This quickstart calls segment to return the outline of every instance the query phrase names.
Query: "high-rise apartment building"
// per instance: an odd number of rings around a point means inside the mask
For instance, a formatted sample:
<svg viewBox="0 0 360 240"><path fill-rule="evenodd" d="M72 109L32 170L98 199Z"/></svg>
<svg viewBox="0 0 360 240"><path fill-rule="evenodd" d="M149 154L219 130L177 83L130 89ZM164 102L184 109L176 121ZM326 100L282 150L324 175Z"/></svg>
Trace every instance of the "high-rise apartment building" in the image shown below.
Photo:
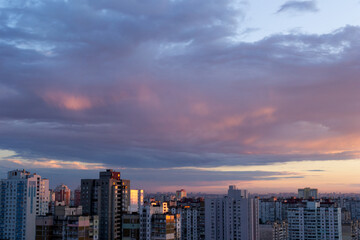
<svg viewBox="0 0 360 240"><path fill-rule="evenodd" d="M54 191L55 195L55 201L58 202L64 202L64 204L68 206L70 205L70 201L71 191L66 185L62 184L58 186L57 186Z"/></svg>
<svg viewBox="0 0 360 240"><path fill-rule="evenodd" d="M345 209L349 212L351 220L360 220L360 200L358 199L352 198L350 199L346 199L346 200L343 205L344 205L344 209Z"/></svg>
<svg viewBox="0 0 360 240"><path fill-rule="evenodd" d="M141 207L139 212L140 218L140 240L151 240L151 218L154 213L155 213L152 206L151 205L149 206L143 206L142 209Z"/></svg>
<svg viewBox="0 0 360 240"><path fill-rule="evenodd" d="M130 212L139 212L139 209L143 206L144 200L144 190L130 190Z"/></svg>
<svg viewBox="0 0 360 240"><path fill-rule="evenodd" d="M180 219L180 215L164 214L154 214L151 220L152 224L151 233L151 240L180 240L180 236L177 235L177 232L180 232L180 229L177 229L177 219Z"/></svg>
<svg viewBox="0 0 360 240"><path fill-rule="evenodd" d="M303 199L318 199L318 189L304 188L302 189L298 189L298 198Z"/></svg>
<svg viewBox="0 0 360 240"><path fill-rule="evenodd" d="M163 208L159 207L161 205L152 206L154 205L147 205L149 206L144 206L140 208L140 240L181 240L181 219L180 214L172 214L163 212Z"/></svg>
<svg viewBox="0 0 360 240"><path fill-rule="evenodd" d="M201 232L199 232L200 228L199 224L202 222L199 222L200 218L200 209L199 209L195 207L187 206L186 206L182 209L181 214L182 220L181 224L182 234L181 232L182 238L184 240L196 240L205 239L200 237Z"/></svg>
<svg viewBox="0 0 360 240"><path fill-rule="evenodd" d="M261 199L259 201L259 215L260 221L262 224L269 223L269 224L274 222L283 220L284 218L283 208L282 205L283 205L281 199L280 202L277 198L271 197L273 198Z"/></svg>
<svg viewBox="0 0 360 240"><path fill-rule="evenodd" d="M299 206L295 208L288 208L288 222L289 240L309 240L307 239L316 240L342 240L341 215L341 208L339 208L318 202L312 201L304 203L304 206Z"/></svg>
<svg viewBox="0 0 360 240"><path fill-rule="evenodd" d="M81 179L81 203L83 207L83 213L90 215L99 215L99 240L110 240L121 239L122 233L122 215L128 212L130 204L130 181L121 179L120 176L120 172L116 172L111 169L109 169L104 172L100 172L99 179Z"/></svg>
<svg viewBox="0 0 360 240"><path fill-rule="evenodd" d="M181 201L177 202L178 207L172 208L173 213L179 212L181 215L181 240L205 240L205 203L203 198L191 199L193 198L186 198Z"/></svg>
<svg viewBox="0 0 360 240"><path fill-rule="evenodd" d="M0 239L6 239L29 240L35 239L35 220L37 215L44 215L48 212L49 196L49 183L48 179L43 179L40 175L32 174L24 170L16 170L8 172L8 178L0 181Z"/></svg>
<svg viewBox="0 0 360 240"><path fill-rule="evenodd" d="M228 195L222 198L210 199L205 199L205 240L233 240L237 239L246 240L259 240L259 230L258 199L249 198L247 191L238 189L234 186L229 186Z"/></svg>

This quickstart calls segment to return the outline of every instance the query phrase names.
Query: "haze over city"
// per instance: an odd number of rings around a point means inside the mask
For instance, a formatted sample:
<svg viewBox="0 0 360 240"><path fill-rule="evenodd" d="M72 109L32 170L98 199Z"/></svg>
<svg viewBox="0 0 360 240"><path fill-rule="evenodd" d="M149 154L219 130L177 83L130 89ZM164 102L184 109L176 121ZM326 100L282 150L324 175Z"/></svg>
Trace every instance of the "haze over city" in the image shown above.
<svg viewBox="0 0 360 240"><path fill-rule="evenodd" d="M360 106L359 62L360 58L360 4L358 0L338 1L334 0L300 1L240 1L196 0L96 1L36 0L28 1L0 0L0 176L5 177L7 172L14 169L24 169L51 178L51 187L63 183L73 188L79 185L82 178L96 178L99 172L109 168L119 170L123 178L132 180L132 187L144 189L149 192L168 191L184 188L189 192L223 193L230 184L258 193L294 191L298 188L312 186L322 192L359 192Z"/></svg>

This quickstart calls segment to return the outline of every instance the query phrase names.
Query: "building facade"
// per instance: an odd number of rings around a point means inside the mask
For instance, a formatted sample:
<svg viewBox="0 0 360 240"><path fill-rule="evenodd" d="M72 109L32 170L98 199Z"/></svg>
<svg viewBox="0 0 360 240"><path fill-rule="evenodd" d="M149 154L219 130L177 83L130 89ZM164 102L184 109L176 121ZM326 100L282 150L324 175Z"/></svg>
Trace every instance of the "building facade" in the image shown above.
<svg viewBox="0 0 360 240"><path fill-rule="evenodd" d="M139 209L143 206L144 200L144 190L130 190L130 212L139 212Z"/></svg>
<svg viewBox="0 0 360 240"><path fill-rule="evenodd" d="M181 240L181 218L180 214L172 214L167 212L163 212L163 208L158 206L162 204L154 206L153 205L143 206L140 210L140 240Z"/></svg>
<svg viewBox="0 0 360 240"><path fill-rule="evenodd" d="M318 189L304 188L302 189L298 189L298 198L303 199L318 199Z"/></svg>
<svg viewBox="0 0 360 240"><path fill-rule="evenodd" d="M99 223L98 216L82 216L82 207L55 206L55 215L43 216L37 216L36 221L36 240L74 240L72 239L90 240L99 239L99 235L98 226Z"/></svg>
<svg viewBox="0 0 360 240"><path fill-rule="evenodd" d="M177 203L179 211L178 211L181 215L181 240L205 240L205 203L203 198L191 199L192 198L187 198ZM176 208L173 208L173 214L177 213Z"/></svg>
<svg viewBox="0 0 360 240"><path fill-rule="evenodd" d="M73 194L73 198L72 205L75 206L80 206L81 204L81 189L79 186L78 188L74 190Z"/></svg>
<svg viewBox="0 0 360 240"><path fill-rule="evenodd" d="M32 174L24 170L16 170L8 172L8 178L1 180L0 185L0 239L30 240L35 239L35 220L37 215L43 215L48 212L49 196L50 196L49 189L49 181L36 174Z"/></svg>
<svg viewBox="0 0 360 240"><path fill-rule="evenodd" d="M283 211L282 201L280 199L280 202L277 198L271 197L273 198L261 199L259 201L259 215L260 221L262 224L271 223L284 220Z"/></svg>
<svg viewBox="0 0 360 240"><path fill-rule="evenodd" d="M321 240L325 239L330 240L337 240L342 239L341 214L341 209L334 206L321 206L319 202L311 201L313 202L307 202L305 206L301 206L294 208L288 208L288 222L289 240Z"/></svg>
<svg viewBox="0 0 360 240"><path fill-rule="evenodd" d="M100 240L108 240L121 239L122 233L122 215L127 213L130 205L130 181L121 179L120 176L120 172L116 172L111 169L109 169L104 172L100 172L99 179L81 179L81 202L84 214L93 215L99 215L99 236Z"/></svg>
<svg viewBox="0 0 360 240"><path fill-rule="evenodd" d="M233 186L229 186L228 195L222 198L210 199L205 199L205 240L259 240L259 230L258 199L250 199L246 190L240 190Z"/></svg>
<svg viewBox="0 0 360 240"><path fill-rule="evenodd" d="M65 205L69 206L70 204L71 191L66 185L62 184L58 186L57 186L54 191L55 197L55 201L58 202L64 202L64 206Z"/></svg>
<svg viewBox="0 0 360 240"><path fill-rule="evenodd" d="M187 195L186 191L183 189L179 190L177 190L176 193L176 198L177 200L181 200L181 199L186 197Z"/></svg>
<svg viewBox="0 0 360 240"><path fill-rule="evenodd" d="M122 218L122 225L123 229L122 234L122 240L138 240L140 237L140 215L137 213L133 213L131 214L124 214Z"/></svg>

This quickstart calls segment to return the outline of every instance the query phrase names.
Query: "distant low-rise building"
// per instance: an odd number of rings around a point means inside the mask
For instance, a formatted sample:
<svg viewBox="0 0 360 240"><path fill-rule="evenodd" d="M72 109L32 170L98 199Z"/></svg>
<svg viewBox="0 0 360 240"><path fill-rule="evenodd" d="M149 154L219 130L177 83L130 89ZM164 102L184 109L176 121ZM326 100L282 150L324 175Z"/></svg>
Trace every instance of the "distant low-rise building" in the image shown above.
<svg viewBox="0 0 360 240"><path fill-rule="evenodd" d="M186 197L187 195L186 191L183 189L179 190L177 190L176 193L176 198L177 200L181 200L181 199Z"/></svg>
<svg viewBox="0 0 360 240"><path fill-rule="evenodd" d="M302 189L298 189L298 198L303 199L318 199L318 189L304 188Z"/></svg>

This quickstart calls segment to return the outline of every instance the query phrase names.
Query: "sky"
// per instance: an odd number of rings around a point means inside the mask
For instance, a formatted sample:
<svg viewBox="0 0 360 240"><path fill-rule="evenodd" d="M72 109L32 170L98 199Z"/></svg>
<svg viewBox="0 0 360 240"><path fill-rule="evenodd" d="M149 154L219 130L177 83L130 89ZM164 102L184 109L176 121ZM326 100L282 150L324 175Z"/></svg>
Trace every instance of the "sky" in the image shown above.
<svg viewBox="0 0 360 240"><path fill-rule="evenodd" d="M190 192L223 193L230 184L256 192L293 192L302 187L316 187L321 192L360 192L360 93L360 42L360 4L359 0L275 1L251 0L138 0L128 1L106 0L0 0L0 178L6 178L6 172L15 169L25 169L50 179L51 188L63 182L73 188L78 187L81 178L97 178L99 171L110 168L120 171L123 178L131 180L132 188L142 188L149 192L172 191L183 188Z"/></svg>

